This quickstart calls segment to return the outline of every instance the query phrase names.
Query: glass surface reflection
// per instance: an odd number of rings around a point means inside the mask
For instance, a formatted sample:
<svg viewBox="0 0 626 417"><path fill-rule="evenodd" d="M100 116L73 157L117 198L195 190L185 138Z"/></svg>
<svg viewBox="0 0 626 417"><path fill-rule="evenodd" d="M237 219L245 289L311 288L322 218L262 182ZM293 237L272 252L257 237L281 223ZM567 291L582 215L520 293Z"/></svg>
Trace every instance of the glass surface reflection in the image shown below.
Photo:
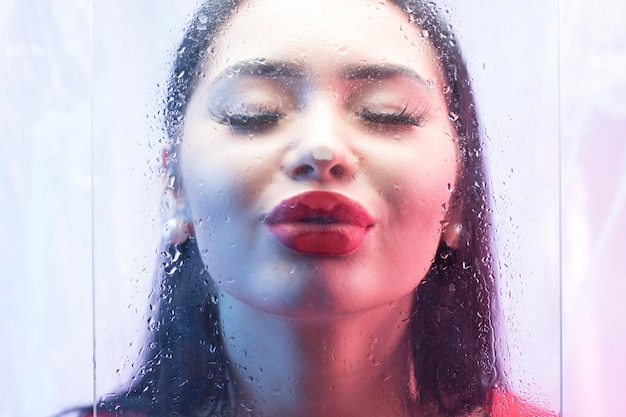
<svg viewBox="0 0 626 417"><path fill-rule="evenodd" d="M126 392L98 403L99 415L194 416L376 416L549 415L508 394L503 376L495 326L498 314L497 271L493 268L490 196L477 115L467 71L453 33L430 1L317 1L314 7L301 0L209 1L199 8L178 50L169 85L165 119L169 138L162 154L164 238L150 339L145 348L146 361Z"/></svg>

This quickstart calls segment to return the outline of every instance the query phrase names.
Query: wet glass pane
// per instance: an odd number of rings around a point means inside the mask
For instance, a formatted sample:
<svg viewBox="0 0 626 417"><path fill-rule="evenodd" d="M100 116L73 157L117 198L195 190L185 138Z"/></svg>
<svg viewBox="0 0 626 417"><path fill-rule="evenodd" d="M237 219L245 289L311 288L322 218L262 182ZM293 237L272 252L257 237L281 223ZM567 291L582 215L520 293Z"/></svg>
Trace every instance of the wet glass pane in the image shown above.
<svg viewBox="0 0 626 417"><path fill-rule="evenodd" d="M426 416L453 415L533 416L555 415L559 408L559 324L557 2L511 1L505 3L446 1L317 1L251 0L247 1L133 2L94 2L94 228L96 391L98 410L109 415L259 416L360 415Z"/></svg>

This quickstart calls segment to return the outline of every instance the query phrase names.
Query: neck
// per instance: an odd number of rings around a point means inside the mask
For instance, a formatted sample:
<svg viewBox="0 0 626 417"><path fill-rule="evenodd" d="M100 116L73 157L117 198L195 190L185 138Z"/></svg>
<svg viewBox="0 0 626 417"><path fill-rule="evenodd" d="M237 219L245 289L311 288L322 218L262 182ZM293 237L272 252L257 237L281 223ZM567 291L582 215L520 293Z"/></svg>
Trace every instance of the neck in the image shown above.
<svg viewBox="0 0 626 417"><path fill-rule="evenodd" d="M245 398L238 399L254 409L254 414L264 416L297 417L404 416L413 415L415 393L410 363L412 359L408 326L412 305L411 295L393 305L345 315L315 319L297 319L278 316L260 311L223 293L220 299L220 312L225 350L233 368L239 391L245 392Z"/></svg>

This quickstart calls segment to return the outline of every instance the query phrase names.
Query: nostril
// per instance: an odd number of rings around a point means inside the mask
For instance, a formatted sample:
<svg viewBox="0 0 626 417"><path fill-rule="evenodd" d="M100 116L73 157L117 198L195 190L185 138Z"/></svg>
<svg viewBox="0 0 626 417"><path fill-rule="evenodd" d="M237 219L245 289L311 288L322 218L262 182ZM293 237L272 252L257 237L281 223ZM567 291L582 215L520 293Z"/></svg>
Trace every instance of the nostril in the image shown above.
<svg viewBox="0 0 626 417"><path fill-rule="evenodd" d="M339 165L334 165L330 170L331 175L337 178L339 178L343 177L344 173L344 169L343 166Z"/></svg>
<svg viewBox="0 0 626 417"><path fill-rule="evenodd" d="M307 164L297 167L293 172L293 176L300 177L304 176L308 176L314 172L315 171L314 167L308 164Z"/></svg>
<svg viewBox="0 0 626 417"><path fill-rule="evenodd" d="M358 166L358 161L355 155L347 150L338 146L334 148L327 146L310 147L307 142L303 146L299 146L291 151L286 157L285 164L282 168L287 175L293 179L298 180L317 180L323 182L337 180L341 180L352 177Z"/></svg>

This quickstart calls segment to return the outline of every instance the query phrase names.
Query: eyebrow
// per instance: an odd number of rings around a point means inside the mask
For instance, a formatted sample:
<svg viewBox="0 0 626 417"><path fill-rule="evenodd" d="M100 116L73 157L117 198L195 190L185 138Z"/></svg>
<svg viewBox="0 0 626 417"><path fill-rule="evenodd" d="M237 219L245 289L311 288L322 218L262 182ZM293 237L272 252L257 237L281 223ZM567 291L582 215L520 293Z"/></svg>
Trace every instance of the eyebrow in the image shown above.
<svg viewBox="0 0 626 417"><path fill-rule="evenodd" d="M241 75L271 79L274 78L305 78L305 71L301 65L293 62L277 61L268 61L264 59L253 59L251 60L238 62L228 67L218 74L212 84L217 84L223 80L235 77ZM384 63L386 64L361 65L348 65L344 67L342 75L345 80L383 80L401 76L410 78L422 85L428 86L427 81L412 68L401 65Z"/></svg>
<svg viewBox="0 0 626 417"><path fill-rule="evenodd" d="M408 77L423 85L428 85L427 81L414 70L406 66L393 64L379 64L375 65L351 65L346 67L343 75L346 80L381 80L388 79L400 76Z"/></svg>
<svg viewBox="0 0 626 417"><path fill-rule="evenodd" d="M304 72L300 65L293 63L281 61L274 62L261 59L253 59L251 60L238 62L233 65L228 67L218 74L212 84L216 84L225 79L243 75L270 79L275 78L304 78Z"/></svg>

